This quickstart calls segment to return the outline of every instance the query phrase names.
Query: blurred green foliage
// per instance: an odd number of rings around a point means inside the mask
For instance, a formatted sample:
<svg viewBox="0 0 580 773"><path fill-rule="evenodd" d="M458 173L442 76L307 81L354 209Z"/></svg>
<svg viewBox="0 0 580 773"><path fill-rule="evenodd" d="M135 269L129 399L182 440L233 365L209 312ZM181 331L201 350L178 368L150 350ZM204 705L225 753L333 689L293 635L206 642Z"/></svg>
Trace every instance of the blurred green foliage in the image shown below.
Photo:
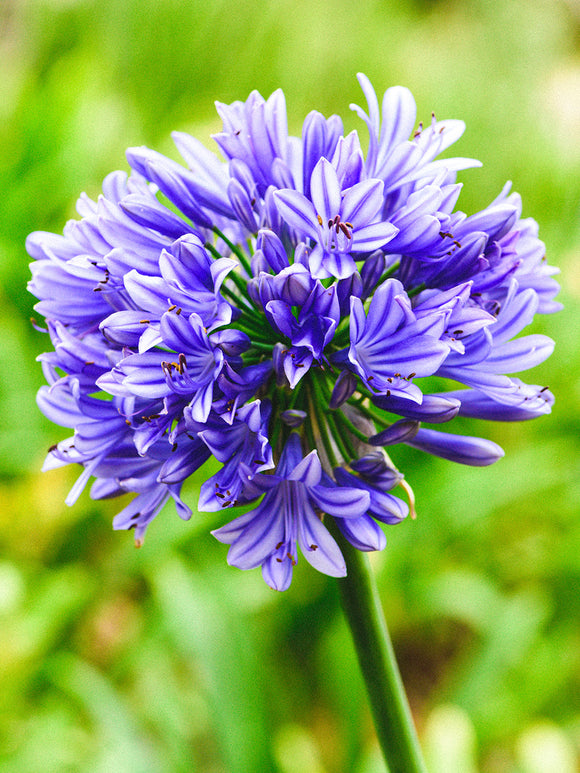
<svg viewBox="0 0 580 773"><path fill-rule="evenodd" d="M489 0L339 1L264 0L1 0L0 11L0 324L2 328L0 406L4 424L0 439L0 767L1 773L174 773L185 772L373 773L383 770L350 640L339 610L335 584L300 562L291 590L280 596L265 587L258 572L243 573L225 566L225 549L208 534L220 515L199 514L186 525L168 510L152 525L144 548L135 552L127 535L109 529L116 503L94 505L87 496L71 510L62 504L76 471L39 472L46 447L64 434L43 419L33 401L43 377L34 359L48 344L28 323L34 301L24 290L28 275L24 238L34 229L61 231L80 190L95 196L107 171L124 166L124 148L145 143L171 155L170 130L188 130L204 139L220 127L211 102L244 99L253 87L265 94L280 86L286 92L291 129L296 132L309 109L342 113L349 129L358 125L346 108L361 97L354 73L364 70L379 91L397 82L411 87L423 116L463 118L469 127L456 152L483 160L484 169L465 172L461 206L469 213L488 204L509 178L524 197L524 213L538 219L550 262L562 266L565 312L535 325L558 341L555 355L528 380L549 384L558 398L553 415L525 425L463 426L466 432L487 434L506 448L506 458L488 470L461 468L405 450L395 459L417 492L419 518L389 530L387 549L373 560L402 670L432 773L575 773L580 742L580 522L579 405L580 254L580 10L576 0ZM187 491L193 505L198 480Z"/></svg>

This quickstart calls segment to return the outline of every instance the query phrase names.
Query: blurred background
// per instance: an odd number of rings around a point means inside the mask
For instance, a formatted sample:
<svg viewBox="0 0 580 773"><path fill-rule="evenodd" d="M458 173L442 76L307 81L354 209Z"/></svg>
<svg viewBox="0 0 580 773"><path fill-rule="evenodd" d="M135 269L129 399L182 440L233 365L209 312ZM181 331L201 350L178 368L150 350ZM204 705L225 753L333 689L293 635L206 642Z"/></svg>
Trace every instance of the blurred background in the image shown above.
<svg viewBox="0 0 580 773"><path fill-rule="evenodd" d="M170 130L189 131L205 141L220 127L212 102L244 99L254 87L264 95L283 87L293 134L311 109L342 114L348 129L362 127L347 105L364 102L354 74L365 71L380 95L389 85L406 84L416 96L420 117L463 118L469 128L452 153L482 159L484 168L464 172L460 207L469 214L487 205L510 178L524 199L524 215L538 219L549 262L562 267L564 313L538 319L533 328L558 340L555 355L525 380L550 386L558 399L552 416L521 425L465 424L462 431L488 436L506 448L506 457L490 469L469 469L410 451L397 451L395 459L417 494L419 518L388 530L388 547L372 559L406 685L431 773L575 773L580 742L580 454L580 269L580 3L576 0L427 0L351 2L344 0L0 0L0 367L0 550L0 772L5 773L186 773L331 773L383 771L363 688L333 579L317 574L302 559L290 591L280 595L266 588L258 571L244 573L226 566L226 549L209 535L216 514L201 514L184 524L170 508L156 519L140 552L133 548L131 535L110 529L118 503L93 504L86 495L71 509L63 503L78 470L39 473L48 446L69 434L43 420L34 401L43 376L35 358L49 344L29 323L34 300L25 290L29 272L24 240L31 230L61 231L81 190L95 197L107 172L125 167L124 148L142 143L175 157ZM191 481L186 498L194 506L197 481Z"/></svg>

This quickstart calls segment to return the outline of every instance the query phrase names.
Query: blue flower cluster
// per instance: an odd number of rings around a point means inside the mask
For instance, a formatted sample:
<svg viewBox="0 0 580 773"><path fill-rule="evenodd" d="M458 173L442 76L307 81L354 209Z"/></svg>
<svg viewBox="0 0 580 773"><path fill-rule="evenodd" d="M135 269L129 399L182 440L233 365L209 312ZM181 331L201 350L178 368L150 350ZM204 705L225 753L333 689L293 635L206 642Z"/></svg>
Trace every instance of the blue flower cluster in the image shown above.
<svg viewBox="0 0 580 773"><path fill-rule="evenodd" d="M261 566L266 583L281 591L289 586L299 550L317 570L336 577L346 573L342 552L322 521L326 513L355 548L366 551L385 547L382 525L400 522L410 507L389 491L398 485L413 494L383 448L401 443L462 464L488 465L504 454L494 442L432 429L459 416L505 421L523 420L548 413L554 398L546 388L527 384L512 375L544 361L554 346L545 335L518 335L538 313L557 311L555 269L547 264L535 221L521 218L521 198L507 186L482 212L469 216L455 208L460 192L455 173L480 164L470 158L436 158L461 136L465 124L455 119L416 125L416 107L411 93L401 86L388 89L380 106L368 79L359 75L369 112L352 105L369 130L366 158L355 130L345 137L340 117L311 112L304 121L301 138L288 135L284 95L278 90L266 100L254 91L245 102L217 105L224 129L214 137L224 161L188 134L176 133L174 139L185 166L144 147L127 151L131 172L108 175L97 203L83 194L78 203L79 220L68 222L62 236L36 231L27 240L38 312L45 316L53 350L40 356L47 382L37 395L40 408L52 421L74 429L74 436L50 448L45 469L75 462L84 468L66 501L72 504L92 477L91 497L100 500L133 491L137 496L114 518L115 529L134 529L137 545L169 497L184 520L192 513L181 497L182 482L213 456L223 466L202 485L198 507L205 512L242 507L243 513L212 533L229 546L228 563L243 569ZM444 378L465 386L441 391Z"/></svg>

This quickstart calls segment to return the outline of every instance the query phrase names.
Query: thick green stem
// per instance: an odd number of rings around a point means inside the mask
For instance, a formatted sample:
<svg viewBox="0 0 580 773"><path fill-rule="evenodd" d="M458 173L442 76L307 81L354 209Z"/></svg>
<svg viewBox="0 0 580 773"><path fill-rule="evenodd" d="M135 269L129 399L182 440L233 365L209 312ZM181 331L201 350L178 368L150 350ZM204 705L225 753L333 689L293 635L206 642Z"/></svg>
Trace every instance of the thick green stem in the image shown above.
<svg viewBox="0 0 580 773"><path fill-rule="evenodd" d="M341 535L335 525L328 523L340 546L346 561L348 575L338 580L342 605L352 634L360 665L366 685L378 738L390 773L428 773L422 757L410 710L386 624L374 579L367 556L350 545Z"/></svg>

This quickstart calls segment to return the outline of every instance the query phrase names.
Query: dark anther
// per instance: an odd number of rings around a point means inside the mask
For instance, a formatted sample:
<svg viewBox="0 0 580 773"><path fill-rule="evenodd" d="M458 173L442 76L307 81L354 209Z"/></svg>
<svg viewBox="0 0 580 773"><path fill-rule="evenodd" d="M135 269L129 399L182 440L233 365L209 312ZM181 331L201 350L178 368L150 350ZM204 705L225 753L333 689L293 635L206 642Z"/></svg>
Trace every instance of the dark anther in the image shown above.
<svg viewBox="0 0 580 773"><path fill-rule="evenodd" d="M453 335L459 335L463 333L463 330L459 329L454 331L453 330Z"/></svg>
<svg viewBox="0 0 580 773"><path fill-rule="evenodd" d="M349 240L352 236L351 232L350 232L345 223L340 223L340 228Z"/></svg>
<svg viewBox="0 0 580 773"><path fill-rule="evenodd" d="M180 315L182 311L182 309L180 306L178 309L177 307L176 314L179 315Z"/></svg>
<svg viewBox="0 0 580 773"><path fill-rule="evenodd" d="M174 443L173 443L171 451L174 452L177 450L178 446L177 442L176 442Z"/></svg>
<svg viewBox="0 0 580 773"><path fill-rule="evenodd" d="M48 450L48 453L50 453L56 450L58 446L57 444L54 444L50 446Z"/></svg>
<svg viewBox="0 0 580 773"><path fill-rule="evenodd" d="M544 387L540 390L539 394L541 394L549 389L549 388L550 387L546 386Z"/></svg>
<svg viewBox="0 0 580 773"><path fill-rule="evenodd" d="M413 372L407 376L408 381L416 376L416 372Z"/></svg>

